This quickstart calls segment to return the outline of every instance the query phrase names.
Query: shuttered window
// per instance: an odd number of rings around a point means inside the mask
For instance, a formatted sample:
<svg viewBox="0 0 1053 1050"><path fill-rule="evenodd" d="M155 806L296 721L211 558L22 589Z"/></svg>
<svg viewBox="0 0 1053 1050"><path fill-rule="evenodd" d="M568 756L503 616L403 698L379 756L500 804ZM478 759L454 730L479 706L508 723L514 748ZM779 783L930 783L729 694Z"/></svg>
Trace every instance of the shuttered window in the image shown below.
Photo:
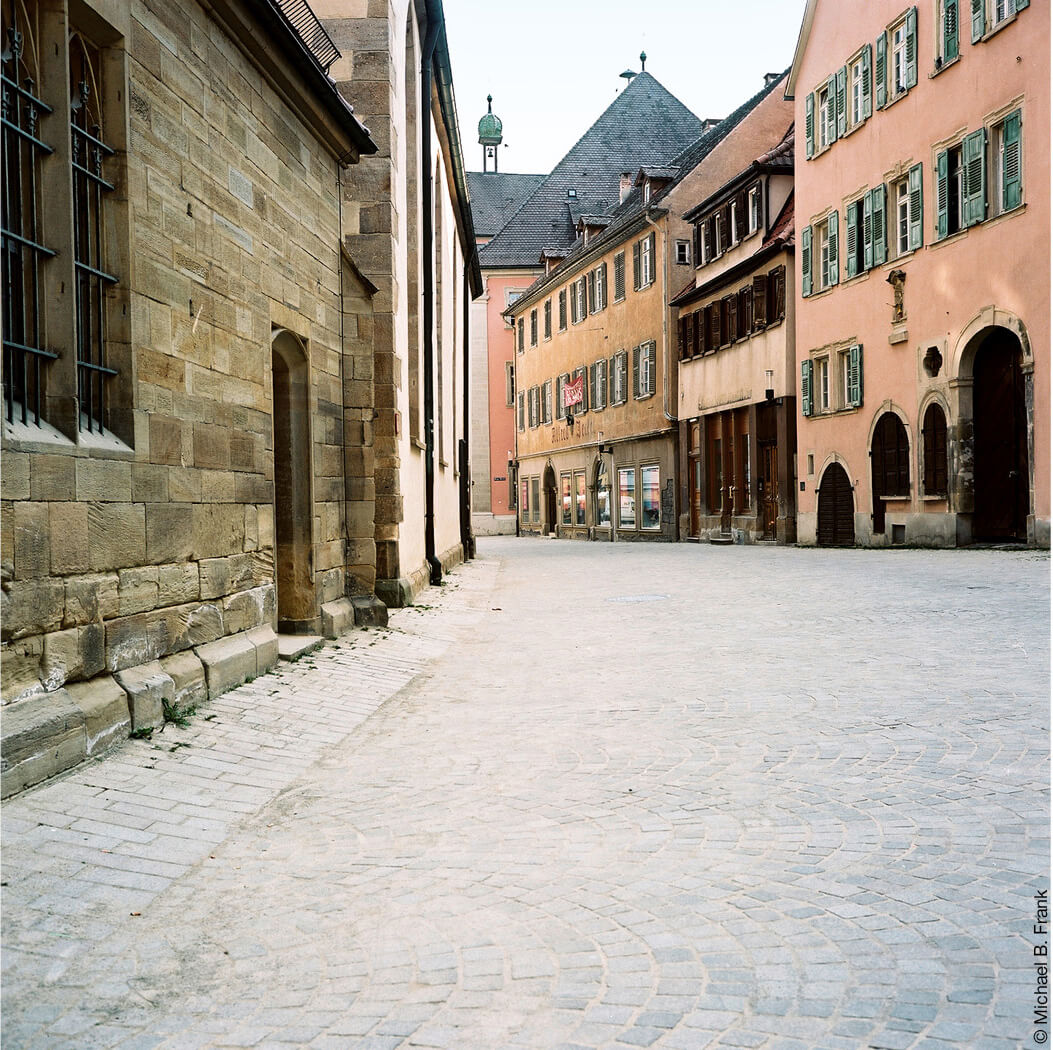
<svg viewBox="0 0 1053 1050"><path fill-rule="evenodd" d="M995 168L999 175L1000 189L998 204L1001 212L1011 210L1022 204L1021 121L1021 111L1017 110L1007 116L1003 122L996 130L996 139L998 147Z"/></svg>
<svg viewBox="0 0 1053 1050"><path fill-rule="evenodd" d="M815 97L813 93L809 93L805 99L805 148L806 158L810 159L814 156L815 150ZM707 250L707 259L710 257Z"/></svg>
<svg viewBox="0 0 1053 1050"><path fill-rule="evenodd" d="M518 428L521 433L525 430L525 393L521 391L518 395L518 406L517 410L518 416Z"/></svg>
<svg viewBox="0 0 1053 1050"><path fill-rule="evenodd" d="M801 362L801 406L802 414L806 417L810 417L813 413L812 388L812 373L813 369L811 360L806 360Z"/></svg>
<svg viewBox="0 0 1053 1050"><path fill-rule="evenodd" d="M755 275L752 282L753 324L754 330L761 330L768 324L768 282L765 275Z"/></svg>
<svg viewBox="0 0 1053 1050"><path fill-rule="evenodd" d="M863 403L863 345L857 344L850 347L848 353L847 387L848 403L849 407L860 407Z"/></svg>
<svg viewBox="0 0 1053 1050"><path fill-rule="evenodd" d="M542 422L549 425L552 421L552 380L547 380L542 384L541 391L541 402Z"/></svg>
<svg viewBox="0 0 1053 1050"><path fill-rule="evenodd" d="M533 309L530 313L530 343L531 347L536 346L538 341L538 319L537 310Z"/></svg>
<svg viewBox="0 0 1053 1050"><path fill-rule="evenodd" d="M625 252L619 252L614 259L614 300L619 301L625 299Z"/></svg>
<svg viewBox="0 0 1053 1050"><path fill-rule="evenodd" d="M801 255L802 297L809 297L812 293L812 226L805 226L801 231ZM757 304L755 299L754 306L754 315L757 316Z"/></svg>
<svg viewBox="0 0 1053 1050"><path fill-rule="evenodd" d="M941 49L937 61L938 68L952 62L959 57L959 0L941 0L940 34L939 39Z"/></svg>
<svg viewBox="0 0 1053 1050"><path fill-rule="evenodd" d="M552 309L551 298L545 301L543 310L544 316L543 333L546 340L551 339L552 329L551 325L552 321Z"/></svg>
<svg viewBox="0 0 1053 1050"><path fill-rule="evenodd" d="M986 153L987 131L982 128L966 137L963 143L963 167L964 226L971 226L984 221L986 210Z"/></svg>
<svg viewBox="0 0 1053 1050"><path fill-rule="evenodd" d="M523 353L525 348L525 320L520 316L517 323L517 348L519 353Z"/></svg>
<svg viewBox="0 0 1053 1050"><path fill-rule="evenodd" d="M567 326L567 289L562 289L558 295L558 323L560 332L566 330Z"/></svg>
<svg viewBox="0 0 1053 1050"><path fill-rule="evenodd" d="M923 422L924 480L925 495L946 495L948 475L947 464L947 429L946 418L941 406L936 403L931 403L926 410Z"/></svg>

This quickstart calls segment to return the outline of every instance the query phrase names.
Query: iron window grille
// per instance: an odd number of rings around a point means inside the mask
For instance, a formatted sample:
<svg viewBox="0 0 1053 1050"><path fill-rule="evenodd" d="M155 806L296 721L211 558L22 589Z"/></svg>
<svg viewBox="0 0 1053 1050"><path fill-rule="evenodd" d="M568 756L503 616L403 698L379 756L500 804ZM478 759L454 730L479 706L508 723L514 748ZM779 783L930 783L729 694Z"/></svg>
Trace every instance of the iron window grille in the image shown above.
<svg viewBox="0 0 1053 1050"><path fill-rule="evenodd" d="M3 353L3 386L6 421L40 425L42 395L47 363L58 356L42 347L41 268L44 260L56 254L41 242L39 170L40 159L54 150L39 137L39 119L53 110L36 96L34 81L24 60L25 38L14 11L11 15L2 60L2 180L3 190L2 213Z"/></svg>
<svg viewBox="0 0 1053 1050"><path fill-rule="evenodd" d="M114 156L114 150L103 141L100 115L92 108L93 84L98 85L98 74L86 49L70 42L71 78L75 85L71 108L74 244L76 287L76 334L78 385L81 430L102 432L105 406L105 381L119 373L106 365L106 289L117 283L117 278L103 268L103 195L115 189L103 176L103 158ZM78 57L81 69L76 68Z"/></svg>

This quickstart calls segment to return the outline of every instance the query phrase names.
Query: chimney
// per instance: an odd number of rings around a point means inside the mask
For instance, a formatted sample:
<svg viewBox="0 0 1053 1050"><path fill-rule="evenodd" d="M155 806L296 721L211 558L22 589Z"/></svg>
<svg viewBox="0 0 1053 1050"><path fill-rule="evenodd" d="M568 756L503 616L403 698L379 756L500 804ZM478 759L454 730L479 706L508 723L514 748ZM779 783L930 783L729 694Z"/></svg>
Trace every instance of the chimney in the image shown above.
<svg viewBox="0 0 1053 1050"><path fill-rule="evenodd" d="M780 80L783 75L780 73L766 73L764 76L764 86L769 87Z"/></svg>
<svg viewBox="0 0 1053 1050"><path fill-rule="evenodd" d="M627 172L623 172L620 177L619 190L619 203L623 203L631 191L633 183L631 174Z"/></svg>

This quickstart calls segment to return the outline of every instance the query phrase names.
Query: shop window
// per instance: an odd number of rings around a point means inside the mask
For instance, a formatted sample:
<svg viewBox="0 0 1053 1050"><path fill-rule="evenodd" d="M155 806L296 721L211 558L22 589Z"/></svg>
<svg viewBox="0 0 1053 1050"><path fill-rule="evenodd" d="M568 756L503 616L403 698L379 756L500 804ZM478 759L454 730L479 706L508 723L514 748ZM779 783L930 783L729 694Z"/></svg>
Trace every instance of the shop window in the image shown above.
<svg viewBox="0 0 1053 1050"><path fill-rule="evenodd" d="M659 467L655 465L641 466L641 528L647 530L656 530L660 528L661 521L660 508L660 484Z"/></svg>
<svg viewBox="0 0 1053 1050"><path fill-rule="evenodd" d="M561 474L561 524L567 526L572 525L572 475L568 474Z"/></svg>
<svg viewBox="0 0 1053 1050"><path fill-rule="evenodd" d="M578 526L586 526L587 483L584 471L575 472L574 478L575 484L575 524Z"/></svg>
<svg viewBox="0 0 1053 1050"><path fill-rule="evenodd" d="M596 525L609 527L611 522L610 489L610 475L608 467L602 457L596 466Z"/></svg>
<svg viewBox="0 0 1053 1050"><path fill-rule="evenodd" d="M636 529L635 478L635 468L620 468L618 472L619 486L619 529Z"/></svg>

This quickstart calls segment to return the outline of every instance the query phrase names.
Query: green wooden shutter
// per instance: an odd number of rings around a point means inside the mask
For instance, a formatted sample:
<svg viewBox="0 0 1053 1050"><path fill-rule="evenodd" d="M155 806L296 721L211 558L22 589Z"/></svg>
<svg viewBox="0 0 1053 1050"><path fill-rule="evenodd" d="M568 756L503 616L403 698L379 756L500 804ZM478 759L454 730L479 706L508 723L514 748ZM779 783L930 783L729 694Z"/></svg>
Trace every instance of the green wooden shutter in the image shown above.
<svg viewBox="0 0 1053 1050"><path fill-rule="evenodd" d="M937 239L943 239L948 235L949 217L949 201L948 154L946 150L938 154L936 170L937 175L936 192L937 201L936 232Z"/></svg>
<svg viewBox="0 0 1053 1050"><path fill-rule="evenodd" d="M1021 113L1018 109L1006 117L1003 126L1002 183L1002 210L1006 211L1018 207L1022 200L1021 169Z"/></svg>
<svg viewBox="0 0 1053 1050"><path fill-rule="evenodd" d="M829 286L837 285L839 278L838 228L839 224L839 215L836 211L829 216L827 222L828 244L828 263L827 282Z"/></svg>
<svg viewBox="0 0 1053 1050"><path fill-rule="evenodd" d="M862 53L862 115L864 119L871 115L872 94L871 83L871 44L866 44Z"/></svg>
<svg viewBox="0 0 1053 1050"><path fill-rule="evenodd" d="M801 254L802 276L802 296L806 297L812 295L812 230L810 226L804 226L801 232ZM756 319L756 302L754 308Z"/></svg>
<svg viewBox="0 0 1053 1050"><path fill-rule="evenodd" d="M806 417L811 416L813 411L812 398L812 360L806 360L801 362L801 406L802 414Z"/></svg>
<svg viewBox="0 0 1053 1050"><path fill-rule="evenodd" d="M858 274L858 257L860 233L859 224L859 202L853 202L846 210L846 278L852 278Z"/></svg>
<svg viewBox="0 0 1053 1050"><path fill-rule="evenodd" d="M944 0L943 35L943 63L951 62L959 56L959 31L958 6L959 0Z"/></svg>
<svg viewBox="0 0 1053 1050"><path fill-rule="evenodd" d="M863 248L863 269L868 270L874 266L873 221L872 210L873 204L872 191L867 191L862 200L862 226Z"/></svg>
<svg viewBox="0 0 1053 1050"><path fill-rule="evenodd" d="M872 201L871 216L873 251L873 265L880 265L886 261L887 257L886 189L883 184L871 190Z"/></svg>
<svg viewBox="0 0 1053 1050"><path fill-rule="evenodd" d="M633 348L632 355L632 389L634 398L640 397L640 347L638 346Z"/></svg>
<svg viewBox="0 0 1053 1050"><path fill-rule="evenodd" d="M912 7L907 11L906 20L906 58L907 64L905 85L908 89L917 85L917 60L918 56L917 37L917 7Z"/></svg>
<svg viewBox="0 0 1053 1050"><path fill-rule="evenodd" d="M647 350L648 358L648 394L654 394L656 390L656 343L652 342L648 346Z"/></svg>
<svg viewBox="0 0 1053 1050"><path fill-rule="evenodd" d="M833 144L837 137L837 116L836 93L836 76L832 75L828 78L827 86L826 137L827 145Z"/></svg>
<svg viewBox="0 0 1053 1050"><path fill-rule="evenodd" d="M656 235L653 231L648 238L650 247L650 266L649 283L654 283L657 279L657 265L656 242Z"/></svg>
<svg viewBox="0 0 1053 1050"><path fill-rule="evenodd" d="M809 93L805 99L805 146L806 158L811 158L814 154L814 120L815 100L814 93ZM707 258L713 258L710 254Z"/></svg>
<svg viewBox="0 0 1053 1050"><path fill-rule="evenodd" d="M519 392L518 397L518 428L521 432L525 430L525 397L524 392Z"/></svg>
<svg viewBox="0 0 1053 1050"><path fill-rule="evenodd" d="M910 250L921 248L923 239L923 225L922 165L918 164L910 169L908 176L908 185L910 196L911 219L910 223L908 245Z"/></svg>
<svg viewBox="0 0 1053 1050"><path fill-rule="evenodd" d="M1030 0L1016 0L1016 9L1018 12L1029 6Z"/></svg>
<svg viewBox="0 0 1053 1050"><path fill-rule="evenodd" d="M966 137L963 144L963 158L965 189L965 226L970 226L983 221L985 216L986 170L986 129L982 128Z"/></svg>
<svg viewBox="0 0 1053 1050"><path fill-rule="evenodd" d="M639 291L641 287L641 242L638 241L633 244L633 284L634 290Z"/></svg>
<svg viewBox="0 0 1053 1050"><path fill-rule="evenodd" d="M887 79L887 38L884 32L877 39L875 45L875 80L876 108L881 109L886 105Z"/></svg>
<svg viewBox="0 0 1053 1050"><path fill-rule="evenodd" d="M590 313L595 313L597 308L596 303L596 275L594 270L590 270L587 276L587 299L588 309Z"/></svg>
<svg viewBox="0 0 1053 1050"><path fill-rule="evenodd" d="M983 36L985 27L985 0L971 0L971 40L974 44L981 40Z"/></svg>
<svg viewBox="0 0 1053 1050"><path fill-rule="evenodd" d="M849 352L849 375L848 379L849 391L849 401L854 408L862 405L863 399L862 345L857 344L850 347Z"/></svg>
<svg viewBox="0 0 1053 1050"><path fill-rule="evenodd" d="M843 66L836 72L836 128L838 137L843 137L847 129L847 69Z"/></svg>

